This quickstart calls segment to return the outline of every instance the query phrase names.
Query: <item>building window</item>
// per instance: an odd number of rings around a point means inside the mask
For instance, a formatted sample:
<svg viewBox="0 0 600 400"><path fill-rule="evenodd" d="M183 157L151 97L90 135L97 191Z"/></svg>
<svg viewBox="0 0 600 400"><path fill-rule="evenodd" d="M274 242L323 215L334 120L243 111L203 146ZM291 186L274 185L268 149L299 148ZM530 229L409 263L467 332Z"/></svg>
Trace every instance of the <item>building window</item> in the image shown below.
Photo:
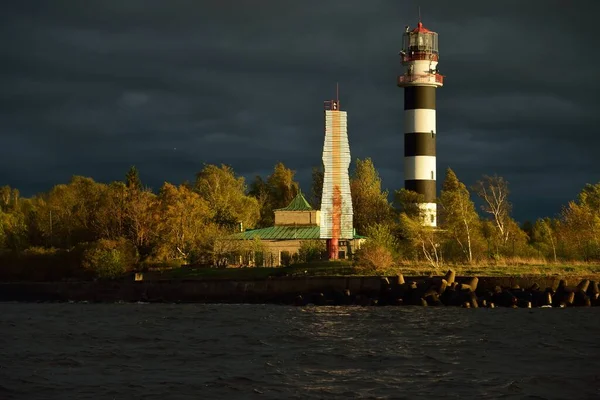
<svg viewBox="0 0 600 400"><path fill-rule="evenodd" d="M434 171L431 171L431 180L432 180L436 179L434 177Z"/></svg>
<svg viewBox="0 0 600 400"><path fill-rule="evenodd" d="M432 213L432 215L430 215L431 223L434 223L435 221L435 217Z"/></svg>

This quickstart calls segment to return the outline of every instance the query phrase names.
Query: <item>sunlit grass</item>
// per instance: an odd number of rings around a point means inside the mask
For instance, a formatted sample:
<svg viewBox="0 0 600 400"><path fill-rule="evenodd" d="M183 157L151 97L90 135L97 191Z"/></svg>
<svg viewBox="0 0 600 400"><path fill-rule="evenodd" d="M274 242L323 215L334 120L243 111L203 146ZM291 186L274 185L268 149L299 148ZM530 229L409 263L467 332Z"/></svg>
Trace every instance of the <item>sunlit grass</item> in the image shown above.
<svg viewBox="0 0 600 400"><path fill-rule="evenodd" d="M397 266L386 270L381 274L388 275L402 274L406 276L418 276L441 275L448 269L453 268L458 275L467 276L589 276L600 275L600 265L580 262L566 263L553 263L543 260L521 259L507 259L495 262L479 263L473 265L461 264L444 264L437 270L426 264L403 261ZM144 280L161 279L226 279L247 280L266 279L270 277L329 276L348 276L365 275L361 271L353 267L351 261L322 261L310 263L298 264L287 267L262 267L228 268L191 267L187 266L164 270L144 273Z"/></svg>
<svg viewBox="0 0 600 400"><path fill-rule="evenodd" d="M600 264L596 263L574 262L550 262L543 259L527 258L508 258L498 261L477 262L472 265L451 263L442 265L441 269L445 270L451 268L455 270L458 275L473 276L526 276L530 275L543 276L564 276L571 275L575 276L600 275ZM440 271L435 271L430 265L422 264L415 264L414 262L404 261L398 266L398 270L405 275L424 275L439 274Z"/></svg>

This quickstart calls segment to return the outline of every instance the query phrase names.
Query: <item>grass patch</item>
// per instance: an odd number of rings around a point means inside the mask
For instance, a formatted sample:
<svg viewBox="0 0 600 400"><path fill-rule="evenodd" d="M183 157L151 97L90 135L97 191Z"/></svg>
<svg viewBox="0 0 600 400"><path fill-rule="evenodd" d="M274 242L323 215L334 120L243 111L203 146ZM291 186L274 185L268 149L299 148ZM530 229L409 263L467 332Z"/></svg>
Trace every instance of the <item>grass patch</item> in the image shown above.
<svg viewBox="0 0 600 400"><path fill-rule="evenodd" d="M292 265L288 267L263 267L229 268L194 267L186 266L144 273L144 280L169 279L216 279L251 280L266 279L270 277L297 276L355 276L364 274L357 270L350 261L342 260L338 261L322 261ZM544 276L600 276L600 264L572 263L533 263L527 264L523 262L511 264L504 262L472 265L456 264L446 264L437 270L428 265L406 261L395 267L385 270L384 275L393 275L401 273L406 276L417 276L442 275L450 268L454 269L459 276Z"/></svg>
<svg viewBox="0 0 600 400"><path fill-rule="evenodd" d="M529 276L533 275L544 276L587 276L600 275L600 265L579 263L569 264L554 263L538 264L515 264L503 263L483 265L446 264L439 270L434 270L431 266L404 263L397 269L403 274L408 276L415 275L438 275L443 274L446 270L451 268L455 270L457 275L468 276Z"/></svg>

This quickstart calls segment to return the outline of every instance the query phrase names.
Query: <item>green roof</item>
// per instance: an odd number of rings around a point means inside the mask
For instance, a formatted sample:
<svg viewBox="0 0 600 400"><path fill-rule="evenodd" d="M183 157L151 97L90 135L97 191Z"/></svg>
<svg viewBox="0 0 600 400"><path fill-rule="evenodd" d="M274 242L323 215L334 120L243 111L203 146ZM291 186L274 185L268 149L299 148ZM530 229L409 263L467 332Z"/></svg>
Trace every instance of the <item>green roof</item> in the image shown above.
<svg viewBox="0 0 600 400"><path fill-rule="evenodd" d="M232 239L252 239L257 238L268 240L279 239L279 240L302 239L320 239L320 226L275 226L266 228L250 230L238 233L231 236Z"/></svg>
<svg viewBox="0 0 600 400"><path fill-rule="evenodd" d="M313 209L305 198L300 191L292 201L291 201L287 207L278 209L275 211L309 211L313 210Z"/></svg>
<svg viewBox="0 0 600 400"><path fill-rule="evenodd" d="M287 240L300 239L305 240L320 239L320 226L274 226L260 229L249 230L231 235L230 239L247 240L251 240L257 238L267 240ZM361 239L366 237L354 234L354 239Z"/></svg>

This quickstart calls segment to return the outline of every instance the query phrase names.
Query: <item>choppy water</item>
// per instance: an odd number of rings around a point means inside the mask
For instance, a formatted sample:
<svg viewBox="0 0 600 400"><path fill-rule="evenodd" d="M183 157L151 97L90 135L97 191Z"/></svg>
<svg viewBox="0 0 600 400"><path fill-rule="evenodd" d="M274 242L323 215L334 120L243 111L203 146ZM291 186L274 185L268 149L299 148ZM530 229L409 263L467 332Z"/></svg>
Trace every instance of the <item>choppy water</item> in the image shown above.
<svg viewBox="0 0 600 400"><path fill-rule="evenodd" d="M393 307L370 308L350 307L316 307L298 308L268 305L65 304L6 304L0 304L0 399L322 399L355 398L425 399L438 398L579 398L600 399L600 309L480 309Z"/></svg>

